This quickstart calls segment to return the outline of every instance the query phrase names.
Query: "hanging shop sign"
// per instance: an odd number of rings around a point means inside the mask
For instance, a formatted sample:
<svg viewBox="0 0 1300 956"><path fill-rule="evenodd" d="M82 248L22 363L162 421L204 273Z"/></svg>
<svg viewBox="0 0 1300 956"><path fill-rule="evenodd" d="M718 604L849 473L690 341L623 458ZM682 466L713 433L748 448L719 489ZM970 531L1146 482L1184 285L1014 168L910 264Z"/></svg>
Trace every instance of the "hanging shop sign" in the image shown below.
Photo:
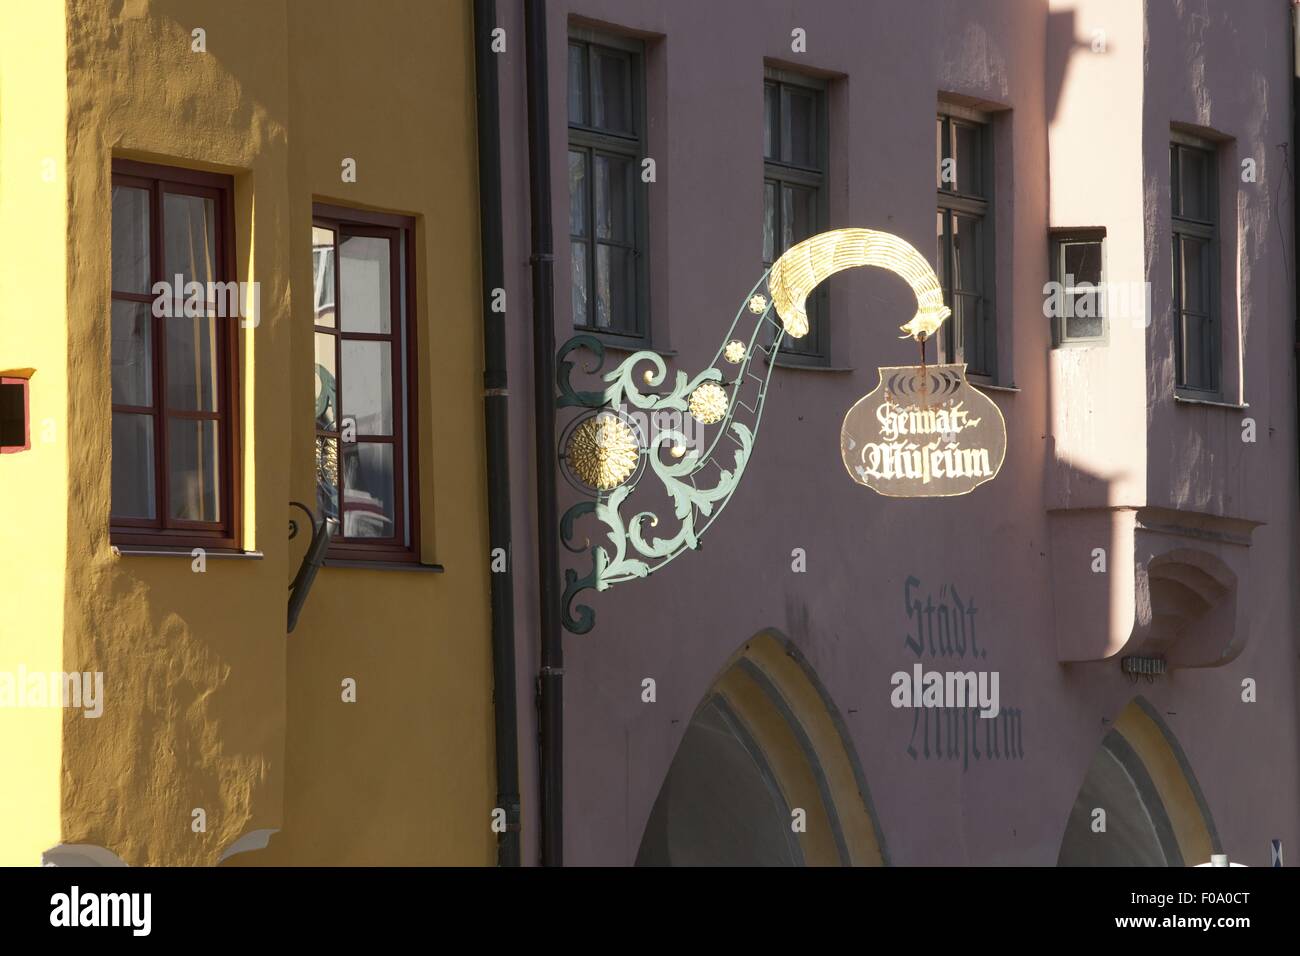
<svg viewBox="0 0 1300 956"><path fill-rule="evenodd" d="M966 379L965 365L881 367L878 387L852 406L844 418L841 431L841 454L851 478L879 493L890 497L939 497L965 494L997 476L1006 454L1006 430L999 408L986 396L970 385Z"/></svg>
<svg viewBox="0 0 1300 956"><path fill-rule="evenodd" d="M912 245L892 234L854 227L823 233L792 246L773 266L768 280L774 304L789 335L803 335L809 327L804 303L814 288L831 274L865 264L885 268L906 280L917 298L917 312L900 329L920 344L922 361L920 365L881 367L878 386L849 409L841 428L841 455L851 478L883 495L894 497L942 497L964 494L997 476L1007 452L1005 423L997 405L967 382L964 364L925 365L925 345L952 312L943 302L941 285L928 261Z"/></svg>

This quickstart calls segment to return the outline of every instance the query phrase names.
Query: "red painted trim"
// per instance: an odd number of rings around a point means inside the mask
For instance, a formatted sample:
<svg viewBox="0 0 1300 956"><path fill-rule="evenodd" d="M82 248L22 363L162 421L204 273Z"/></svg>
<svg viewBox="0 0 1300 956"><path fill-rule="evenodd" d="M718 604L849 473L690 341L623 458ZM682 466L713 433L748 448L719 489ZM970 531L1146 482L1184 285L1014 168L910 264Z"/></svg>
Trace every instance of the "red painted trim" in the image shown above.
<svg viewBox="0 0 1300 956"><path fill-rule="evenodd" d="M27 379L15 377L2 377L0 381L0 385L9 386L18 386L22 388L23 402L23 432L25 444L20 445L0 445L0 454L15 453L31 449L30 406L30 384Z"/></svg>

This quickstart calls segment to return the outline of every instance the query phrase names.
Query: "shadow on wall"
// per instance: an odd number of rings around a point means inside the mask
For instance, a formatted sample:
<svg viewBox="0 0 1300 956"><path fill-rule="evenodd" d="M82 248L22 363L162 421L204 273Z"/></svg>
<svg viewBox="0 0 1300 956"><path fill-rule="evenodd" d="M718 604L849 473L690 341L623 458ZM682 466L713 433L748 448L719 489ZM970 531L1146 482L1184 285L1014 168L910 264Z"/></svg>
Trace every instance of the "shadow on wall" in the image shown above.
<svg viewBox="0 0 1300 956"><path fill-rule="evenodd" d="M1058 866L1187 866L1206 862L1222 849L1210 812L1180 745L1148 702L1140 696L1129 703L1102 742L1091 763L1070 814L1058 858Z"/></svg>
<svg viewBox="0 0 1300 956"><path fill-rule="evenodd" d="M640 866L719 866L884 865L888 860L857 757L841 717L812 669L790 640L775 631L764 631L745 643L728 662L705 695L688 726L651 813L636 860Z"/></svg>

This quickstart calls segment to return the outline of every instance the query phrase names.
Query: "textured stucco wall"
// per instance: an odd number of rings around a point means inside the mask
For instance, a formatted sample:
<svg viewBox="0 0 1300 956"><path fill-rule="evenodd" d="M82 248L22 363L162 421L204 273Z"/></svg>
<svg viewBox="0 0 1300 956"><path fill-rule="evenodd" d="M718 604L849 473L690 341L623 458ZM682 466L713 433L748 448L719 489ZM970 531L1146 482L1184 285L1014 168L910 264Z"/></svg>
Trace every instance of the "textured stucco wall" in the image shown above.
<svg viewBox="0 0 1300 956"><path fill-rule="evenodd" d="M107 705L99 721L64 715L62 842L102 845L131 863L212 864L242 833L279 827L268 850L235 859L242 863L487 863L491 858L492 763L478 288L471 49L467 4L233 2L68 0L68 265L69 435L64 668L105 671ZM262 560L208 560L206 574L193 574L189 558L115 557L108 544L110 163L117 156L225 172L235 177L237 278L260 282L261 324L241 332L244 547L263 552ZM321 573L294 636L285 635L286 587L302 554L303 540L286 540L289 499L313 501L310 217L313 198L416 215L423 558L447 565L446 575L328 568ZM358 162L357 184L339 182L345 155ZM341 681L357 680L357 704L341 702ZM191 52L191 29L206 30L207 53ZM191 832L191 810L207 812L207 833Z"/></svg>

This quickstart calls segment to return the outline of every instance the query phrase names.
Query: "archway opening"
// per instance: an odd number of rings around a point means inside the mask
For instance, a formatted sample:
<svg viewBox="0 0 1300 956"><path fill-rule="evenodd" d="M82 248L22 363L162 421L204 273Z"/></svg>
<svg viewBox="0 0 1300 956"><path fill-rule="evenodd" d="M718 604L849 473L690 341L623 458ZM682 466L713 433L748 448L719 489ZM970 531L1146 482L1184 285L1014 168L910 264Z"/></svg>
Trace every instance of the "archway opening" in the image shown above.
<svg viewBox="0 0 1300 956"><path fill-rule="evenodd" d="M1069 816L1058 857L1058 866L1185 866L1204 862L1221 849L1210 812L1180 745L1148 701L1139 696L1128 704L1101 743L1090 764Z"/></svg>
<svg viewBox="0 0 1300 956"><path fill-rule="evenodd" d="M764 631L752 638L727 662L697 708L678 748L650 816L637 857L637 865L883 865L887 860L859 763L840 714L814 672L792 642L773 631Z"/></svg>

